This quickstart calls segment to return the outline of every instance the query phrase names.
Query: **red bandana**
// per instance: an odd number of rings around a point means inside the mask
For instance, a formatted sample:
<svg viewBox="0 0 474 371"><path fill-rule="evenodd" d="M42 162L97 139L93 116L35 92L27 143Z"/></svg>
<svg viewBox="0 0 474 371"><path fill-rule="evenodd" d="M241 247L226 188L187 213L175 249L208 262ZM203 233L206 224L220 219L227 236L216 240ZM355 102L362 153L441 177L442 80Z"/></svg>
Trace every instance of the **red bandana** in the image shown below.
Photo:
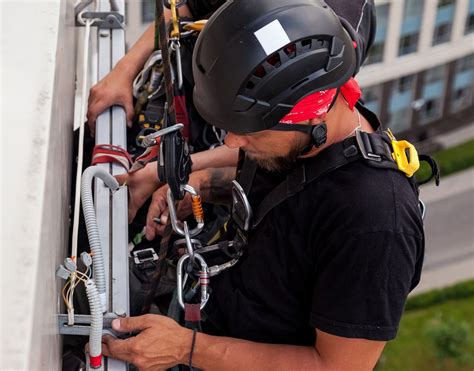
<svg viewBox="0 0 474 371"><path fill-rule="evenodd" d="M294 124L306 121L315 118L321 118L328 112L333 101L336 95L337 89L328 89L330 90L318 91L308 96L299 101L293 108L280 122L286 124ZM351 110L353 110L355 105L361 96L361 91L359 86L355 79L352 78L341 87L341 93L347 102Z"/></svg>

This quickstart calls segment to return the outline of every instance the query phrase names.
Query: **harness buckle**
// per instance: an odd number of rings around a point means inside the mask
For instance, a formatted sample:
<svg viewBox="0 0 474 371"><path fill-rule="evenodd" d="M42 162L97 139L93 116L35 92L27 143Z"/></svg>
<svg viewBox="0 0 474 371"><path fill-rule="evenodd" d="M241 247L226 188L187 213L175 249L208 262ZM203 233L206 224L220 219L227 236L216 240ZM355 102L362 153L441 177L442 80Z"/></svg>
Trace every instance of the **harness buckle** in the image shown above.
<svg viewBox="0 0 474 371"><path fill-rule="evenodd" d="M133 252L133 256L135 264L138 266L142 266L147 265L151 263L152 264L157 261L159 260L158 254L156 252L153 248L146 248L148 249L138 250Z"/></svg>
<svg viewBox="0 0 474 371"><path fill-rule="evenodd" d="M373 153L369 139L369 135L368 133L363 131L359 128L355 130L355 135L358 147L364 159L371 161L381 162L382 161L382 157L381 156L374 153Z"/></svg>

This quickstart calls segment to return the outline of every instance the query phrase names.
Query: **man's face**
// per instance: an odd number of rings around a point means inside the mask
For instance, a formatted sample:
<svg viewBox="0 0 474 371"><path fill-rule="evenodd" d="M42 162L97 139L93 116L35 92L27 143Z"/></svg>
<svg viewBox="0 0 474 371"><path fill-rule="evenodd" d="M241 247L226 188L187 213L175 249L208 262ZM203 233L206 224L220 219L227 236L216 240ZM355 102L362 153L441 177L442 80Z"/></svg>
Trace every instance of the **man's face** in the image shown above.
<svg viewBox="0 0 474 371"><path fill-rule="evenodd" d="M270 171L281 171L290 169L304 149L309 143L309 139L307 135L299 132L286 132L267 130L249 134L240 134L228 133L225 140L226 145L231 148L241 148L246 154L250 158L258 163L260 167L264 168Z"/></svg>

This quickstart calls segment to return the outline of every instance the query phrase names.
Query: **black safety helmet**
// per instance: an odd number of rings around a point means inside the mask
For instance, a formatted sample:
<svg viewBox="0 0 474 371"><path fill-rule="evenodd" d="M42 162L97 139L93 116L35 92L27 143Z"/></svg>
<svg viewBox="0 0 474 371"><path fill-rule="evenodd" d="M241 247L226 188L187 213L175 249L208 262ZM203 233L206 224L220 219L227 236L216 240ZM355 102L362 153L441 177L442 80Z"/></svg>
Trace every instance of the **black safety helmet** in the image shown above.
<svg viewBox="0 0 474 371"><path fill-rule="evenodd" d="M300 99L314 92L342 86L359 68L359 58L350 35L332 9L323 0L230 0L217 10L209 20L198 38L193 55L193 73L195 81L194 104L204 119L216 126L231 132L244 134L273 128L287 114Z"/></svg>

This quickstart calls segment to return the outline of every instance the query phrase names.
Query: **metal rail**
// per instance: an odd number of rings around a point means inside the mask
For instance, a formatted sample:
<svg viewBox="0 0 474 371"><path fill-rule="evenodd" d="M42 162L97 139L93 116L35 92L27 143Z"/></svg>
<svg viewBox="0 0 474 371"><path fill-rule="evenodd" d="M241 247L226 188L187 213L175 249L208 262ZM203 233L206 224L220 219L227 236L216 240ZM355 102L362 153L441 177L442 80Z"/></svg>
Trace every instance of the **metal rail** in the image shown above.
<svg viewBox="0 0 474 371"><path fill-rule="evenodd" d="M112 195L101 180L96 180L95 199L97 220L102 242L106 273L106 284L108 296L108 304L107 308L109 313L123 313L129 316L129 279L128 256L128 215L127 192L126 188L122 188ZM107 75L125 53L125 31L120 28L99 28L97 34L98 60L98 81ZM111 107L98 117L96 125L96 144L113 144L126 149L126 116L122 107ZM123 362L111 359L105 359L103 369L110 371L119 371L128 370L128 365ZM123 168L116 164L98 164L113 175L117 175L125 172ZM99 0L99 11L106 12L111 10L109 0ZM124 0L117 0L118 12L123 15L125 10Z"/></svg>

